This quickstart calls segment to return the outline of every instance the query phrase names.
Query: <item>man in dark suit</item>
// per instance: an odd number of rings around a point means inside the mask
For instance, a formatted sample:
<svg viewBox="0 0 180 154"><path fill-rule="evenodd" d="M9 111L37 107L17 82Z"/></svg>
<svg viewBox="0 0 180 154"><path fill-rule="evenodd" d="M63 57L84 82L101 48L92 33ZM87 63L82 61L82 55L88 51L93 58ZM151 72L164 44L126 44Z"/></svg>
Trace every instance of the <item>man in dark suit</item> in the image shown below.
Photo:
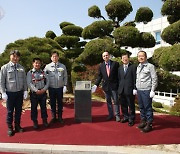
<svg viewBox="0 0 180 154"><path fill-rule="evenodd" d="M118 71L119 63L114 61L110 60L110 56L108 52L107 51L102 54L102 59L103 57L104 62L100 64L98 76L97 80L92 88L92 92L95 92L97 87L101 82L102 79L102 88L105 93L106 100L107 102L107 106L109 114L107 118L107 120L111 120L115 117L114 116L113 108L112 101L113 98L114 106L116 121L119 122L120 120L120 115L119 106L117 90L118 90Z"/></svg>
<svg viewBox="0 0 180 154"><path fill-rule="evenodd" d="M118 75L119 83L118 90L118 94L120 98L122 114L123 114L123 119L121 119L121 123L129 122L128 123L129 127L134 125L135 115L135 101L134 103L136 93L137 93L135 86L136 78L136 67L135 65L130 63L129 60L129 54L127 53L123 53L125 54L122 54L121 58L123 65L120 66L118 70Z"/></svg>

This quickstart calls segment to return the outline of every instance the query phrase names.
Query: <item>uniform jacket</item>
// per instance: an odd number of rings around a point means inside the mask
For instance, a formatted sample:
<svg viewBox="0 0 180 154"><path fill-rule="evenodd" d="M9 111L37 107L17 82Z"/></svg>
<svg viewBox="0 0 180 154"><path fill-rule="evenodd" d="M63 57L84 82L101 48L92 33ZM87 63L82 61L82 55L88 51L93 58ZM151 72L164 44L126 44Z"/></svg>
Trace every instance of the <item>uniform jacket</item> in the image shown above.
<svg viewBox="0 0 180 154"><path fill-rule="evenodd" d="M157 76L154 65L150 63L147 62L143 64L140 63L137 68L136 75L136 88L139 90L150 90L155 91L155 87L156 88L158 83Z"/></svg>
<svg viewBox="0 0 180 154"><path fill-rule="evenodd" d="M136 84L136 66L133 64L129 63L128 68L125 74L124 71L124 65L121 65L118 70L118 77L119 83L118 90L118 94L120 94L124 93L126 95L133 95L133 89L137 89L135 88Z"/></svg>
<svg viewBox="0 0 180 154"><path fill-rule="evenodd" d="M49 82L49 87L54 88L59 88L65 86L63 85L67 85L68 75L67 77L67 72L66 68L64 64L58 62L56 67L55 64L56 63L51 62L50 64L46 65L45 69L43 70L48 74Z"/></svg>
<svg viewBox="0 0 180 154"><path fill-rule="evenodd" d="M110 73L109 78L107 74L105 62L101 63L99 67L98 77L96 82L95 85L99 86L99 85L101 82L102 80L102 87L104 91L113 90L118 90L118 71L119 63L114 61L111 61L110 59Z"/></svg>
<svg viewBox="0 0 180 154"><path fill-rule="evenodd" d="M47 90L49 86L49 80L47 75L46 72L45 72L42 70L35 70L34 68L28 72L27 75L27 84L29 88L32 92L35 92L42 89L45 90Z"/></svg>
<svg viewBox="0 0 180 154"><path fill-rule="evenodd" d="M24 68L24 67L19 64L16 64L16 70L14 64L11 62L10 62L6 64L1 67L0 80L0 91L3 93L7 92L5 91L12 92L25 91L27 91L26 74Z"/></svg>

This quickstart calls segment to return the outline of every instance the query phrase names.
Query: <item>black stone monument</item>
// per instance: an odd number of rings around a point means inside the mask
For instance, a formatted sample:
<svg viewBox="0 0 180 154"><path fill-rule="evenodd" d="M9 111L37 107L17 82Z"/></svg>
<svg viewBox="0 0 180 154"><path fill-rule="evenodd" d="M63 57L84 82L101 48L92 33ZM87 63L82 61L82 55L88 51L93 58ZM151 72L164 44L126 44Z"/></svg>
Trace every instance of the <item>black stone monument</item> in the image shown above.
<svg viewBox="0 0 180 154"><path fill-rule="evenodd" d="M92 109L91 96L91 81L76 81L75 94L75 121L78 122L92 122L91 107Z"/></svg>

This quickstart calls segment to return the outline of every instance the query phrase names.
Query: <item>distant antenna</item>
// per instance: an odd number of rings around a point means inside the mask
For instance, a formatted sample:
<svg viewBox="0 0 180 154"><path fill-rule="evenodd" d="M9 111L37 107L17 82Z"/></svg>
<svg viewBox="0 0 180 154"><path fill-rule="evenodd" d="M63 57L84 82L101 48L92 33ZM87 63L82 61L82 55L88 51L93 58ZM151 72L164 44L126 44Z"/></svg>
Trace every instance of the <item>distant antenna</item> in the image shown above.
<svg viewBox="0 0 180 154"><path fill-rule="evenodd" d="M2 8L1 6L0 9L0 20L4 17L5 13L5 12Z"/></svg>

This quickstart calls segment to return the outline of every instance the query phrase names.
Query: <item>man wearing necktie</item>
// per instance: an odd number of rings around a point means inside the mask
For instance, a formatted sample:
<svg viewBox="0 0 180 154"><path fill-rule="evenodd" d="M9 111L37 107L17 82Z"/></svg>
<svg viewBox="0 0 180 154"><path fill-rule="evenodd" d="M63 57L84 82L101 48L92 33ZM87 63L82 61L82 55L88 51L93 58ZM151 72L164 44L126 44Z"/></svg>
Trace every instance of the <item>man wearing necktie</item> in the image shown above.
<svg viewBox="0 0 180 154"><path fill-rule="evenodd" d="M120 120L120 116L119 105L117 92L118 88L118 71L119 63L114 61L110 60L110 56L108 52L106 51L107 52L103 52L102 57L104 61L104 62L100 64L98 76L97 80L92 88L92 92L95 92L97 87L98 87L102 80L102 89L104 90L107 103L108 113L109 113L107 119L108 120L112 120L114 117L114 111L115 113L116 121L119 122ZM112 100L113 99L114 104L114 108L113 110Z"/></svg>
<svg viewBox="0 0 180 154"><path fill-rule="evenodd" d="M6 120L8 127L8 133L7 131L8 136L13 136L14 134L13 126L12 124L14 120L15 127L15 131L18 132L23 132L23 128L20 126L21 118L22 106L23 102L23 98L26 99L27 97L27 91L26 74L23 66L22 66L18 63L20 58L20 53L18 50L14 50L10 52L10 62L6 64L1 67L0 82L0 90L2 93L2 98L6 101L7 111L7 116ZM13 117L14 114L14 119ZM14 113L15 111L15 115Z"/></svg>
<svg viewBox="0 0 180 154"><path fill-rule="evenodd" d="M121 57L121 60L123 64L119 67L118 72L118 77L119 81L118 92L121 104L122 113L123 115L123 119L121 119L121 123L126 123L127 121L129 126L133 126L134 125L135 117L135 101L134 103L136 91L135 85L136 79L136 67L135 65L130 63L129 60L129 54L127 53L123 53Z"/></svg>

